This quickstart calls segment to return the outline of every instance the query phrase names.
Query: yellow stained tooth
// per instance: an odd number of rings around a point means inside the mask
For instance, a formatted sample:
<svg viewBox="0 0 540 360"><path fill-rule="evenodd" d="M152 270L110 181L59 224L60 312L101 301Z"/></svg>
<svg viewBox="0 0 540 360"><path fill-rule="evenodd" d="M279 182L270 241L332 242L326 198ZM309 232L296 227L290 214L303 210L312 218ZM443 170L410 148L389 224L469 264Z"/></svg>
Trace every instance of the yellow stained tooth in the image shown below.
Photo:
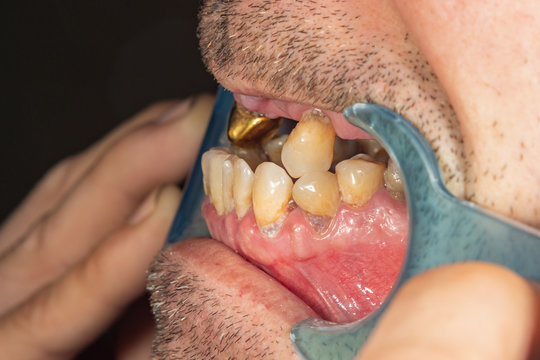
<svg viewBox="0 0 540 360"><path fill-rule="evenodd" d="M293 184L291 179L284 169L273 163L269 162L264 162L257 167L254 175L253 192L253 208L257 222L260 227L265 227L270 225L277 221L284 213L291 198Z"/></svg>
<svg viewBox="0 0 540 360"><path fill-rule="evenodd" d="M243 147L251 147L257 144L265 137L271 137L280 127L282 120L281 118L271 119L260 114L252 112L236 104L229 121L228 134L229 140L232 145Z"/></svg>
<svg viewBox="0 0 540 360"><path fill-rule="evenodd" d="M282 149L281 158L283 164L288 173L294 178L298 178L307 173L317 171L328 171L331 165L333 156L333 150L336 134L329 120L321 111L315 110L304 113L302 118L290 134Z"/></svg>
<svg viewBox="0 0 540 360"><path fill-rule="evenodd" d="M223 186L223 167L224 163L230 156L230 154L222 153L215 153L210 156L209 163L209 194L210 200L216 208L218 215L224 215L225 213L224 195Z"/></svg>
<svg viewBox="0 0 540 360"><path fill-rule="evenodd" d="M383 174L386 166L382 163L373 162L361 159L348 159L337 164L335 168L337 178L341 195L343 201L351 206L360 207L367 203L373 195L383 184Z"/></svg>
<svg viewBox="0 0 540 360"><path fill-rule="evenodd" d="M299 207L308 212L314 215L332 217L336 214L340 201L340 194L336 175L327 171L323 172L313 172L305 174L296 181L293 187L292 194L294 200Z"/></svg>
<svg viewBox="0 0 540 360"><path fill-rule="evenodd" d="M206 195L210 196L210 160L214 155L219 154L223 154L228 155L230 151L226 148L222 147L214 147L207 151L202 155L201 161L201 165L203 176L203 185L204 191Z"/></svg>
<svg viewBox="0 0 540 360"><path fill-rule="evenodd" d="M233 163L234 177L233 189L234 205L238 218L243 218L252 205L252 195L254 179L254 173L246 161L240 158L236 158Z"/></svg>

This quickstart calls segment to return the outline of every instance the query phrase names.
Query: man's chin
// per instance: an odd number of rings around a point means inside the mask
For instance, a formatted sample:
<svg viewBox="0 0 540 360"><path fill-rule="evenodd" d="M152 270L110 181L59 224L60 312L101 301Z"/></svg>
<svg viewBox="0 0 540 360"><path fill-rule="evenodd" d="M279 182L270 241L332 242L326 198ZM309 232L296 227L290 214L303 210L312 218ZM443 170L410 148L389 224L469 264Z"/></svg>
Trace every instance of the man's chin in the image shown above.
<svg viewBox="0 0 540 360"><path fill-rule="evenodd" d="M295 358L296 355L289 337L289 332L293 325L304 319L318 316L305 303L268 275L245 260L226 246L212 239L192 239L180 243L162 252L151 268L148 279L148 288L151 293L151 304L157 324L157 334L154 343L154 356L158 359L191 358L210 358L214 356L225 358L238 356L249 357L261 356L265 354L271 358Z"/></svg>

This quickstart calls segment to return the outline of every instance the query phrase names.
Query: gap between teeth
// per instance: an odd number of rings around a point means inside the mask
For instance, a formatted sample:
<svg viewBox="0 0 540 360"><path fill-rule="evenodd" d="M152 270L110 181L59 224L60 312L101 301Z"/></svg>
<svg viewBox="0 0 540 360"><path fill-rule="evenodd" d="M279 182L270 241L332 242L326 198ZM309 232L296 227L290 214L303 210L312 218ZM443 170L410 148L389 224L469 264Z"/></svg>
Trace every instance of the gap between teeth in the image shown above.
<svg viewBox="0 0 540 360"><path fill-rule="evenodd" d="M353 207L363 207L383 184L391 196L397 199L403 200L403 184L396 166L389 160L388 169L385 163L376 161L366 154L357 155L360 147L375 157L384 157L384 150L373 140L366 142L346 142L336 137L335 133L328 120L320 111L307 111L289 135L279 135L264 142L259 150L235 148L214 148L203 154L201 164L203 172L204 191L216 209L218 215L224 215L234 210L240 220L253 207L256 220L261 229L273 228L285 215L292 201L307 213L309 218L331 219L335 214L341 201ZM335 173L329 172L335 163Z"/></svg>

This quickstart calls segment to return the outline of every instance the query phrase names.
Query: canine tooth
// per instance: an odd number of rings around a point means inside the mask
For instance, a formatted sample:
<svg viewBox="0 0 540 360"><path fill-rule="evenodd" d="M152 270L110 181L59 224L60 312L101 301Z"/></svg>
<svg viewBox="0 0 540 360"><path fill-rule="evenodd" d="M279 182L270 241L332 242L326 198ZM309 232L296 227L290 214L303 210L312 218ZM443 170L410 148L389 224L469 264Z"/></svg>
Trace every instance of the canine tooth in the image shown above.
<svg viewBox="0 0 540 360"><path fill-rule="evenodd" d="M269 162L264 162L257 167L254 175L253 192L253 208L257 222L260 227L265 227L277 221L285 211L288 204L291 198L293 184L291 179L284 169L273 163Z"/></svg>
<svg viewBox="0 0 540 360"><path fill-rule="evenodd" d="M220 154L229 154L229 149L222 147L215 147L207 151L202 155L201 162L201 166L203 174L203 185L204 191L206 195L210 196L210 161L215 155Z"/></svg>
<svg viewBox="0 0 540 360"><path fill-rule="evenodd" d="M299 178L294 184L292 192L292 196L297 205L304 210L314 215L321 216L333 217L337 210L340 200L340 194L336 175L327 171L317 171L308 173Z"/></svg>
<svg viewBox="0 0 540 360"><path fill-rule="evenodd" d="M234 176L233 191L234 205L238 218L243 218L251 206L252 204L252 194L254 179L254 173L246 161L240 158L236 158L233 163Z"/></svg>
<svg viewBox="0 0 540 360"><path fill-rule="evenodd" d="M395 163L390 159L389 159L387 168L384 173L384 184L389 193L394 199L404 201L404 187L401 174Z"/></svg>
<svg viewBox="0 0 540 360"><path fill-rule="evenodd" d="M385 168L385 164L363 160L365 159L349 159L341 162L336 165L336 173L340 191L343 201L350 205L359 207L367 203L383 182L383 175Z"/></svg>
<svg viewBox="0 0 540 360"><path fill-rule="evenodd" d="M293 178L298 178L309 172L318 171L327 171L332 163L334 142L335 142L335 132L329 121L321 111L315 110L305 113L295 128L293 129L283 147L281 157L282 162L285 168Z"/></svg>
<svg viewBox="0 0 540 360"><path fill-rule="evenodd" d="M280 166L282 166L281 158L282 148L288 137L288 135L281 135L273 138L269 140L264 142L262 146L265 153L271 162L273 162Z"/></svg>

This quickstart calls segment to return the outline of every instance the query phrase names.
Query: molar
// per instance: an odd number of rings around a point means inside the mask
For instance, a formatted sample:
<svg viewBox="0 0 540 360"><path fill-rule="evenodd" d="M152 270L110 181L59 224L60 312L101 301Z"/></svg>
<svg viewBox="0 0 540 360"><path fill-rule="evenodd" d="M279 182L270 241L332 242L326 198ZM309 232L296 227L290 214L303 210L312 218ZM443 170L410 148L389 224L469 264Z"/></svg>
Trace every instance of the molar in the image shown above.
<svg viewBox="0 0 540 360"><path fill-rule="evenodd" d="M296 181L293 187L292 196L295 202L299 207L313 215L320 216L333 217L337 211L340 201L340 194L336 175L327 171L318 171L305 174Z"/></svg>
<svg viewBox="0 0 540 360"><path fill-rule="evenodd" d="M302 118L289 135L283 147L281 155L281 160L288 173L294 178L298 178L309 172L318 171L328 171L331 165L333 156L333 150L336 134L328 118L318 110L313 110L303 114Z"/></svg>
<svg viewBox="0 0 540 360"><path fill-rule="evenodd" d="M355 207L360 207L367 203L373 195L383 183L383 174L386 166L382 163L369 161L361 158L353 158L341 162L336 165L336 174L342 199L346 203Z"/></svg>
<svg viewBox="0 0 540 360"><path fill-rule="evenodd" d="M257 222L260 227L266 227L276 222L285 213L288 204L291 199L293 182L284 169L273 163L269 162L263 162L257 168L254 175L253 192L252 196L253 200L253 208Z"/></svg>

